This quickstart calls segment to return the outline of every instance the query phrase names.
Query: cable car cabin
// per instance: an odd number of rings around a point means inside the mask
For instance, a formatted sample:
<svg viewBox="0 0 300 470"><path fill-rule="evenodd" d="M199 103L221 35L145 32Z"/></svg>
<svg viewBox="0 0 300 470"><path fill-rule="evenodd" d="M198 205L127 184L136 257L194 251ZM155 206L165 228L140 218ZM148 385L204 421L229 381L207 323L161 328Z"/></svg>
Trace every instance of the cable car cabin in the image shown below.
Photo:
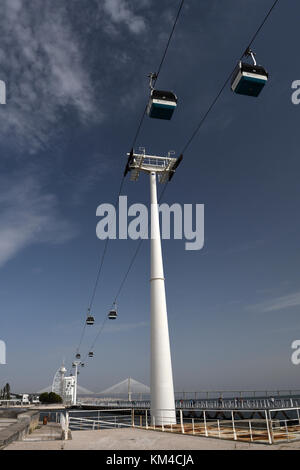
<svg viewBox="0 0 300 470"><path fill-rule="evenodd" d="M88 316L86 320L86 325L92 325L94 324L94 320L95 321L93 316Z"/></svg>
<svg viewBox="0 0 300 470"><path fill-rule="evenodd" d="M79 353L77 353L75 357L77 358L75 359L80 359L80 357L81 357Z"/></svg>
<svg viewBox="0 0 300 470"><path fill-rule="evenodd" d="M147 108L147 114L152 118L156 118L161 119L170 120L177 105L177 98L175 94L169 91L162 91L153 89L151 92L150 99Z"/></svg>
<svg viewBox="0 0 300 470"><path fill-rule="evenodd" d="M115 310L111 310L108 315L108 318L111 319L116 319L117 317L117 311Z"/></svg>
<svg viewBox="0 0 300 470"><path fill-rule="evenodd" d="M243 62L239 62L238 66L236 68L232 78L231 84L231 88L235 93L250 96L257 97L265 85L268 79L268 72L261 66L247 63Z"/></svg>
<svg viewBox="0 0 300 470"><path fill-rule="evenodd" d="M94 353L93 352L89 352L88 355L88 357L92 358L94 355Z"/></svg>

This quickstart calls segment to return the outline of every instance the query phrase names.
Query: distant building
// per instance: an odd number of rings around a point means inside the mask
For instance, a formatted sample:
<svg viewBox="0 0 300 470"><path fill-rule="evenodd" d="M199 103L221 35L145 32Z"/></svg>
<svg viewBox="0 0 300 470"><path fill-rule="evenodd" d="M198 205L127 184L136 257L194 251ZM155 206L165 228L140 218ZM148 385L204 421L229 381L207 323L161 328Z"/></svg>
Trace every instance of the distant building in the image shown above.
<svg viewBox="0 0 300 470"><path fill-rule="evenodd" d="M64 404L69 405L74 405L75 403L75 394L76 380L75 376L71 376L67 377L63 377L63 394L62 396Z"/></svg>
<svg viewBox="0 0 300 470"><path fill-rule="evenodd" d="M65 377L66 369L63 364L57 371L54 376L53 382L52 384L51 391L61 396L64 404L69 405L74 405L76 397L76 380L75 376Z"/></svg>
<svg viewBox="0 0 300 470"><path fill-rule="evenodd" d="M93 392L85 388L78 385L75 375L72 375L65 377L66 369L63 364L57 371L54 376L53 381L51 385L36 392L40 395L46 392L53 392L59 395L62 399L64 404L71 406L75 404L76 398L76 387L79 396L86 395L93 396L94 394Z"/></svg>
<svg viewBox="0 0 300 470"><path fill-rule="evenodd" d="M22 405L29 405L30 403L29 394L22 394Z"/></svg>

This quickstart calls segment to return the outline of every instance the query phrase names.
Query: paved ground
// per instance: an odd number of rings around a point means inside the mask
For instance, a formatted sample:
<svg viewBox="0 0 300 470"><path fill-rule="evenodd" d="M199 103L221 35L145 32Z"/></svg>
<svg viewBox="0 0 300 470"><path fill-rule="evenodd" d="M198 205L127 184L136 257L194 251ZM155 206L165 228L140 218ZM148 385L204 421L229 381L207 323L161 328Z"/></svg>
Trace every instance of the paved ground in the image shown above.
<svg viewBox="0 0 300 470"><path fill-rule="evenodd" d="M16 420L18 419L6 418L0 418L0 431L5 428L6 428L12 424L13 424L18 421Z"/></svg>
<svg viewBox="0 0 300 470"><path fill-rule="evenodd" d="M47 425L43 425L40 423L38 427L32 433L27 435L24 441L34 441L39 442L37 441L42 441L61 440L62 434L62 430L60 424L52 423L48 423Z"/></svg>
<svg viewBox="0 0 300 470"><path fill-rule="evenodd" d="M3 450L111 450L199 450L226 450L241 449L250 450L254 449L263 450L277 450L300 449L300 442L271 446L267 445L251 444L194 436L190 436L128 428L130 429L117 429L94 431L72 431L72 440L65 441L31 442L14 442Z"/></svg>

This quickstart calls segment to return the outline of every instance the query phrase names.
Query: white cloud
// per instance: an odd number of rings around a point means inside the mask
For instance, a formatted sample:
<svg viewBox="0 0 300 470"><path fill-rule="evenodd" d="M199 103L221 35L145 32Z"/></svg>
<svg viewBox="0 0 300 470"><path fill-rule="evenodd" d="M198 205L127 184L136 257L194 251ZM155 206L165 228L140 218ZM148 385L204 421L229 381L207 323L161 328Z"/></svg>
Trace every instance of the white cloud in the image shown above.
<svg viewBox="0 0 300 470"><path fill-rule="evenodd" d="M7 83L8 94L6 106L2 106L0 112L0 120L1 132L3 136L13 135L19 144L30 145L29 151L35 151L47 142L52 133L57 131L62 121L61 115L67 106L72 106L80 120L84 122L88 119L101 117L99 112L94 105L94 96L90 78L84 63L84 56L78 36L72 29L65 2L57 2L46 0L31 0L30 3L17 0L2 0L1 5L2 26L0 36L0 55L2 65L1 76Z"/></svg>
<svg viewBox="0 0 300 470"><path fill-rule="evenodd" d="M2 266L24 248L33 243L62 243L74 237L77 233L71 225L60 214L57 207L59 203L53 194L43 192L41 182L37 176L22 174L14 174L9 178L5 177L0 179L0 209L1 213L0 224L0 266Z"/></svg>
<svg viewBox="0 0 300 470"><path fill-rule="evenodd" d="M291 294L279 297L276 298L271 300L259 303L250 307L252 311L253 310L263 312L269 312L286 309L286 308L295 307L300 305L300 292L296 292Z"/></svg>
<svg viewBox="0 0 300 470"><path fill-rule="evenodd" d="M126 0L104 0L103 8L106 14L108 14L112 22L118 24L125 24L131 32L135 34L139 34L146 30L146 26L145 21L143 17L136 14L130 9L128 4ZM145 2L142 3L145 5Z"/></svg>

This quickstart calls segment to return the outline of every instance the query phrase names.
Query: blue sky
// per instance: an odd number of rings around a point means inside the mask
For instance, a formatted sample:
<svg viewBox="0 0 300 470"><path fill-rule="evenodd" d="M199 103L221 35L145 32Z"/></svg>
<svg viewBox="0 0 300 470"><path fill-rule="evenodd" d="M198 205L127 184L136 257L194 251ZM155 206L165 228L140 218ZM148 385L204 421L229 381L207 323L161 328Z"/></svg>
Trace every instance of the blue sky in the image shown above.
<svg viewBox="0 0 300 470"><path fill-rule="evenodd" d="M157 68L179 4L174 1L133 0L3 0L0 34L0 78L7 83L7 104L0 107L0 208L0 295L1 309L0 338L7 343L7 365L0 366L0 386L9 380L15 391L35 391L48 385L64 357L68 365L78 341L104 243L96 238L96 207L103 202L114 203L128 151L148 95L147 74ZM300 6L296 1L286 0L279 3L253 45L257 58L269 71L270 79L258 100L235 95L227 88L185 155L183 163L165 193L164 202L205 203L205 247L199 251L184 251L184 241L163 241L163 247L175 390L281 388L299 388L299 369L290 362L292 341L300 338L299 317L300 296L299 275L299 129L300 107L291 103L292 82L300 78L297 36ZM170 150L180 151L237 61L260 22L273 3L269 0L226 0L226 6L219 0L187 1L184 7L157 84L158 88L174 90L178 97L178 107L171 122L146 119L136 145L145 147L148 153L165 154ZM119 318L104 329L95 348L95 357L80 375L80 384L94 391L99 391L129 376L149 384L149 243L145 241L118 301ZM86 331L82 351L87 351L114 298L138 242L112 240L109 246L93 310L97 325ZM129 203L149 201L148 179L141 177L137 184L126 180L123 190Z"/></svg>

